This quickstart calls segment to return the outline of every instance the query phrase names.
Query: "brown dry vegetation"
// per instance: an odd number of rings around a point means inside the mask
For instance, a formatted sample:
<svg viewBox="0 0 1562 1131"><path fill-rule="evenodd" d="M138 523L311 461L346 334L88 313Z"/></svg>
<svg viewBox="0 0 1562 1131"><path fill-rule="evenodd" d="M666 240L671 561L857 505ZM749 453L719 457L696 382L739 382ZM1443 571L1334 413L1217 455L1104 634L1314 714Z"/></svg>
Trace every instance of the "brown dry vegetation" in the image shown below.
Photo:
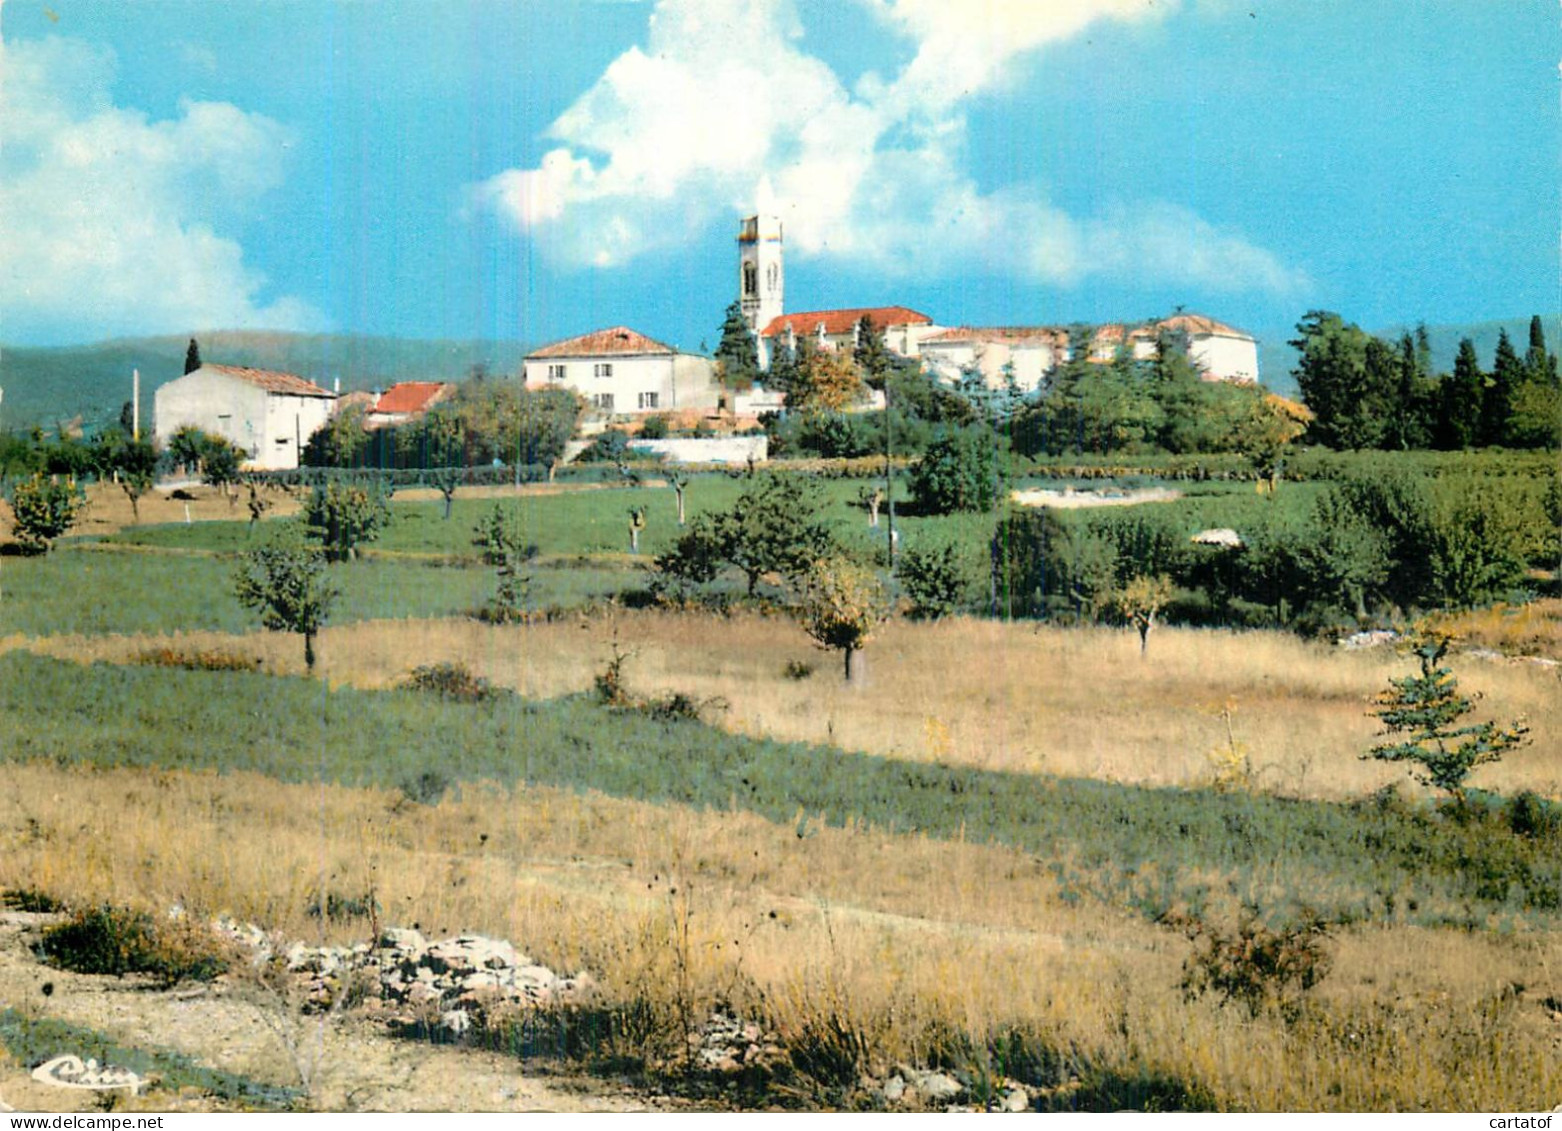
<svg viewBox="0 0 1562 1131"><path fill-rule="evenodd" d="M537 698L587 690L610 656L613 639L635 654L624 670L631 690L723 697L730 708L712 721L733 731L831 744L897 758L1154 785L1209 785L1228 737L1222 711L1230 709L1233 734L1253 765L1253 788L1289 795L1333 799L1357 797L1391 782L1410 784L1402 769L1359 759L1378 733L1371 698L1414 664L1387 648L1351 653L1280 634L1161 629L1143 657L1132 630L1039 628L1034 625L960 619L932 624L890 623L866 651L867 686L847 686L836 677L836 664L785 618L623 612L501 629L469 621L378 621L326 630L321 639L321 672L332 682L379 688L401 682L416 662L462 661L481 677ZM1470 657L1454 661L1463 688L1505 718L1525 716L1539 739L1478 773L1473 784L1505 792L1527 788L1552 797L1562 796L1562 766L1548 737L1562 732L1562 679L1557 668L1520 661ZM63 658L124 660L164 642L263 658L267 671L302 672L296 638L264 633L241 637L196 632L172 637L54 637L25 644ZM815 665L807 679L787 678L788 661ZM0 649L24 643L14 636L0 642Z"/></svg>
<svg viewBox="0 0 1562 1131"><path fill-rule="evenodd" d="M1351 930L1340 937L1336 966L1312 1010L1296 1023L1182 1000L1175 986L1187 944L1174 934L1099 907L1062 905L1042 863L1013 851L827 828L805 837L745 814L703 812L534 788L510 792L477 786L435 807L406 806L384 791L285 785L241 775L102 772L34 765L16 769L12 794L0 801L0 826L13 831L0 858L0 884L34 884L79 902L115 898L159 907L177 895L192 905L278 924L296 937L319 938L324 927L304 911L310 891L374 892L391 917L437 932L467 928L508 935L555 969L589 968L616 994L675 995L679 962L689 967L688 1006L697 1010L721 999L752 1008L763 998L783 1029L798 1029L837 1003L891 1056L916 1057L930 1025L958 1026L978 1035L1025 1023L1097 1059L1200 1081L1223 1106L1264 1109L1479 1108L1500 1096L1514 1109L1548 1107L1556 1090L1555 1024L1537 1000L1562 964L1562 947L1550 936L1495 936L1404 928ZM361 937L365 924L331 930L339 940ZM1534 987L1528 997L1510 992L1513 982Z"/></svg>

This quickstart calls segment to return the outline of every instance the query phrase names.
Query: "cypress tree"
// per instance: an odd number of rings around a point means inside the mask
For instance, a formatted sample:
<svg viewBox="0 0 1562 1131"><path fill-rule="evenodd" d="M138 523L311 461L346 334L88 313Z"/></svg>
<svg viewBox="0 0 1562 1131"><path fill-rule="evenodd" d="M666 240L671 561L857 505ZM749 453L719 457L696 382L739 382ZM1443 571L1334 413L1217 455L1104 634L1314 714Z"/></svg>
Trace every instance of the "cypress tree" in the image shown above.
<svg viewBox="0 0 1562 1131"><path fill-rule="evenodd" d="M1514 396L1525 375L1525 370L1505 330L1500 332L1494 360L1494 366L1488 380L1483 383L1479 432L1479 443L1483 446L1503 445L1506 441Z"/></svg>
<svg viewBox="0 0 1562 1131"><path fill-rule="evenodd" d="M1525 361L1525 367L1531 380L1542 381L1554 386L1558 383L1557 357L1548 353L1545 341L1542 319L1539 315L1533 315L1529 327L1529 341Z"/></svg>
<svg viewBox="0 0 1562 1131"><path fill-rule="evenodd" d="M193 338L189 342L184 367L184 373L188 374L200 368L202 364L197 340Z"/></svg>
<svg viewBox="0 0 1562 1131"><path fill-rule="evenodd" d="M714 357L722 363L725 383L728 388L742 390L750 388L759 375L758 354L754 335L742 313L740 302L734 300L726 310L721 330L721 336Z"/></svg>
<svg viewBox="0 0 1562 1131"><path fill-rule="evenodd" d="M1481 420L1482 398L1485 377L1481 371L1473 342L1467 337L1461 340L1452 375L1443 378L1441 385L1441 402L1442 414L1440 444L1443 448L1456 450L1472 446L1476 442Z"/></svg>

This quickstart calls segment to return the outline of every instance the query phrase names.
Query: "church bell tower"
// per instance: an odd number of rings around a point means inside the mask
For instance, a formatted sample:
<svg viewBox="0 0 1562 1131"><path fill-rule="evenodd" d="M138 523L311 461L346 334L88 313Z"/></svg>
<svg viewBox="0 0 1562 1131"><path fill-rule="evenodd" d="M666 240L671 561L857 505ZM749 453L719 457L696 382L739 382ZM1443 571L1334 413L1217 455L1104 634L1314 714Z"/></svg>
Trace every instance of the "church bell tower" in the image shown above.
<svg viewBox="0 0 1562 1131"><path fill-rule="evenodd" d="M741 309L752 332L759 335L771 321L784 313L784 277L782 247L782 226L779 217L761 214L742 219L739 237L739 294Z"/></svg>

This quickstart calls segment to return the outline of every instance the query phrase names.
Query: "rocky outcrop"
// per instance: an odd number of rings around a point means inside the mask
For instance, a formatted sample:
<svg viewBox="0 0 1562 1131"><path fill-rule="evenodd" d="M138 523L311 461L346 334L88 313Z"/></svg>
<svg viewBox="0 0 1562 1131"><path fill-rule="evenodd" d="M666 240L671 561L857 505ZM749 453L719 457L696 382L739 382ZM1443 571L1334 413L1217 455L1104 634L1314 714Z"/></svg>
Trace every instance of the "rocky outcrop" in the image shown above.
<svg viewBox="0 0 1562 1131"><path fill-rule="evenodd" d="M353 946L312 946L278 939L255 926L221 918L213 924L215 931L249 949L258 963L275 962L304 995L310 1008L328 1009L343 996L359 997L365 1007L406 1023L433 1020L448 1036L465 1036L488 1010L501 1006L534 1008L582 1001L595 984L587 973L562 976L535 962L508 941L469 933L431 942L415 929L391 927L384 930L374 946L364 942Z"/></svg>

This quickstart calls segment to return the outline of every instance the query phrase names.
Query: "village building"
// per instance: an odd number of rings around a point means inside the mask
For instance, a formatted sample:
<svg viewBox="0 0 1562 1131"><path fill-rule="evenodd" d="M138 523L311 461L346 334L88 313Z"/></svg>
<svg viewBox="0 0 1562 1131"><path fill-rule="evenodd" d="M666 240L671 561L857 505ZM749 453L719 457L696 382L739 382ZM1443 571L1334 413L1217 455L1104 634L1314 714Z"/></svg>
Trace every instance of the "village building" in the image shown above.
<svg viewBox="0 0 1562 1131"><path fill-rule="evenodd" d="M1035 391L1068 355L1068 335L1066 331L1048 327L957 327L934 334L921 342L921 355L927 372L947 383L958 384L970 377L978 377L986 388L996 390L1007 388L1011 380L1015 389L1026 394Z"/></svg>
<svg viewBox="0 0 1562 1131"><path fill-rule="evenodd" d="M370 430L402 424L421 418L435 405L450 396L455 391L455 384L439 382L402 382L393 385L379 394L367 408L364 418L364 427Z"/></svg>
<svg viewBox="0 0 1562 1131"><path fill-rule="evenodd" d="M1257 342L1251 335L1203 315L1178 312L1170 317L1138 325L1108 324L1096 328L1090 344L1090 360L1105 363L1112 361L1120 347L1126 344L1134 360L1148 360L1156 355L1157 341L1162 334L1182 334L1185 338L1190 358L1205 380L1250 384L1258 381Z"/></svg>
<svg viewBox="0 0 1562 1131"><path fill-rule="evenodd" d="M523 361L524 383L530 389L557 387L573 389L587 400L592 410L599 415L639 415L696 408L715 409L721 393L711 358L685 353L622 325L549 344L527 355Z"/></svg>
<svg viewBox="0 0 1562 1131"><path fill-rule="evenodd" d="M188 374L159 386L154 397L154 431L157 442L165 447L178 430L188 425L230 441L245 454L247 467L257 470L277 470L298 468L300 451L311 435L330 418L336 401L335 394L295 374L206 363Z"/></svg>

